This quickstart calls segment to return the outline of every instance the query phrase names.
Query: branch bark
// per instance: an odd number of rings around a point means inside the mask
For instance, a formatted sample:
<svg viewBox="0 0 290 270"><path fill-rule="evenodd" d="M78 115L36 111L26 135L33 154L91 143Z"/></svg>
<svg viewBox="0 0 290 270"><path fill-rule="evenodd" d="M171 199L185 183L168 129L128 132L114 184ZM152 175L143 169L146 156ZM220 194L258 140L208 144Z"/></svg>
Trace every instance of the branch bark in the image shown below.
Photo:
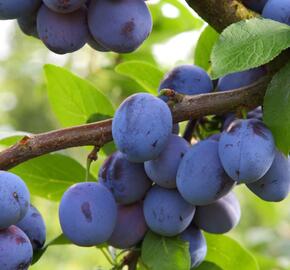
<svg viewBox="0 0 290 270"><path fill-rule="evenodd" d="M0 153L0 170L7 170L19 164L36 157L52 152L68 148L89 145L100 147L112 140L111 127L112 119L105 121L53 131L29 137L25 137L18 143ZM203 116L215 114L219 115L227 112L234 111L240 107L244 107L251 109L256 107L262 104L264 96L270 77L265 77L255 84L241 89L225 92L221 92L191 96L183 96L181 101L176 104L172 107L173 118L175 123L191 119L197 119Z"/></svg>
<svg viewBox="0 0 290 270"><path fill-rule="evenodd" d="M257 17L256 13L246 8L240 1L236 0L187 0L188 5L197 12L200 17L201 17L209 24L218 32L222 32L226 27L233 23L246 19Z"/></svg>

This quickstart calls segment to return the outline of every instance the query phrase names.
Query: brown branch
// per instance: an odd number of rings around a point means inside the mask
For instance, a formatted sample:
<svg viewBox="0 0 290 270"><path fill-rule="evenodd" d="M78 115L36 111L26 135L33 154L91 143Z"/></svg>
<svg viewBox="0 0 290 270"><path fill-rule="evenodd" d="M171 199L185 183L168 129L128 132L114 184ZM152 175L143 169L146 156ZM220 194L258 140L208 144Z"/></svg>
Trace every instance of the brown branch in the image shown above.
<svg viewBox="0 0 290 270"><path fill-rule="evenodd" d="M225 28L231 24L245 19L249 19L258 16L255 12L249 10L241 3L237 0L187 0L188 5L197 12L200 17L201 17L208 23L218 32L222 32Z"/></svg>
<svg viewBox="0 0 290 270"><path fill-rule="evenodd" d="M111 127L112 119L104 121L70 128L62 129L24 138L21 141L0 153L0 169L7 170L19 164L36 157L52 152L68 148L89 145L100 147L112 140ZM257 83L248 87L241 89L232 91L206 94L191 96L184 96L181 101L172 107L173 118L175 123L191 119L197 119L203 116L216 114L219 115L227 112L234 111L238 108L243 106L251 109L262 104L263 98L269 79L267 76Z"/></svg>

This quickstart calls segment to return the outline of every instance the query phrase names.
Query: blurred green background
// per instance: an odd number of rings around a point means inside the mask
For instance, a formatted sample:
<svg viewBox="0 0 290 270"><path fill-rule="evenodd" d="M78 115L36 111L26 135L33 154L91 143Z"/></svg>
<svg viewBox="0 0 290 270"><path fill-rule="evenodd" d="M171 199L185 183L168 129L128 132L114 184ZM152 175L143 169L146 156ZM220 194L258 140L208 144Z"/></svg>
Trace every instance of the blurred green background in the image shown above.
<svg viewBox="0 0 290 270"><path fill-rule="evenodd" d="M22 34L14 21L0 21L0 136L12 131L24 131L35 133L51 130L60 127L49 105L42 66L47 63L51 63L68 68L80 76L88 79L109 97L114 104L119 104L126 96L139 91L143 91L142 87L132 80L115 72L114 67L119 63L129 60L140 60L152 63L165 72L177 65L183 63L194 63L194 50L200 34L206 25L182 2L173 0L148 2L154 19L153 33L138 51L129 55L119 55L112 53L98 53L87 46L73 54L60 56L48 51L40 41ZM242 216L241 223L230 235L239 241L255 255L258 260L262 270L290 269L290 200L275 204L263 202L248 191L243 187L236 188L242 205ZM71 246L58 246L49 248L40 261L30 269L35 270L58 270L68 269L72 270L109 269L109 265L100 252L95 248L82 248ZM60 227L58 221L58 204L38 197L32 197L33 202L43 214L47 225L47 239L52 239L60 234ZM89 149L71 149L62 152L76 158L80 163L85 164ZM94 172L97 170L99 162L95 165Z"/></svg>

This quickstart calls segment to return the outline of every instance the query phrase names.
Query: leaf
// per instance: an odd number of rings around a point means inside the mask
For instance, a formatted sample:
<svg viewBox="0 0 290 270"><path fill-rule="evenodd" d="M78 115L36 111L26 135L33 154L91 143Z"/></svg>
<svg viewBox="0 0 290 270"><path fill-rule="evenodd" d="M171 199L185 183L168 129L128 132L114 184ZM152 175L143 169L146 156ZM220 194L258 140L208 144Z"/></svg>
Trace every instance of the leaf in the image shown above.
<svg viewBox="0 0 290 270"><path fill-rule="evenodd" d="M205 261L198 267L194 269L197 270L224 270L215 264L211 262Z"/></svg>
<svg viewBox="0 0 290 270"><path fill-rule="evenodd" d="M12 145L16 143L24 137L26 136L30 136L31 134L27 132L15 131L13 132L0 132L0 145L8 146Z"/></svg>
<svg viewBox="0 0 290 270"><path fill-rule="evenodd" d="M266 94L264 100L264 120L267 125L271 130L273 134L275 139L276 145L281 151L288 155L290 148L290 62L280 70L273 78L267 89Z"/></svg>
<svg viewBox="0 0 290 270"><path fill-rule="evenodd" d="M220 235L205 234L207 242L208 250L206 258L206 261L213 263L217 266L224 270L241 269L241 262L244 269L251 270L258 270L259 268L257 262L253 256L237 242L229 237L228 236Z"/></svg>
<svg viewBox="0 0 290 270"><path fill-rule="evenodd" d="M110 116L113 116L114 112L113 106L107 97L93 86L91 83L77 76L63 68L52 65L45 65L44 67L47 83L48 95L50 103L55 114L62 126L72 126L86 123L91 116L95 114Z"/></svg>
<svg viewBox="0 0 290 270"><path fill-rule="evenodd" d="M207 26L204 30L200 36L195 50L194 61L195 64L206 70L209 70L211 66L210 59L211 54L213 47L219 36L219 35L211 26Z"/></svg>
<svg viewBox="0 0 290 270"><path fill-rule="evenodd" d="M142 245L141 256L143 263L151 270L158 270L162 269L171 270L186 270L190 269L191 261L189 251L189 243L181 240L177 237L163 237L156 234L152 232L148 232L146 235Z"/></svg>
<svg viewBox="0 0 290 270"><path fill-rule="evenodd" d="M26 183L31 193L38 196L46 198L46 199L58 201L61 197L64 192L72 185L76 183L84 181L86 172L85 168L73 159L67 156L59 154L51 154L39 157L21 164L11 170L14 173L21 177ZM93 180L92 176L89 177Z"/></svg>
<svg viewBox="0 0 290 270"><path fill-rule="evenodd" d="M129 77L134 80L138 83L148 92L153 94L157 94L160 82L162 79L164 74L159 69L152 65L148 63L139 61L128 61L118 65L115 69L118 73Z"/></svg>
<svg viewBox="0 0 290 270"><path fill-rule="evenodd" d="M33 255L33 260L32 265L38 262L39 260L49 247L55 245L62 245L71 244L71 241L67 239L64 235L65 234L62 234L52 240L48 243L41 249L34 252Z"/></svg>
<svg viewBox="0 0 290 270"><path fill-rule="evenodd" d="M255 19L243 21L233 24L224 30L214 47L212 53L211 58L213 73L213 77L216 78L227 74L260 66L272 60L284 50L290 46L290 28L288 25L265 19Z"/></svg>

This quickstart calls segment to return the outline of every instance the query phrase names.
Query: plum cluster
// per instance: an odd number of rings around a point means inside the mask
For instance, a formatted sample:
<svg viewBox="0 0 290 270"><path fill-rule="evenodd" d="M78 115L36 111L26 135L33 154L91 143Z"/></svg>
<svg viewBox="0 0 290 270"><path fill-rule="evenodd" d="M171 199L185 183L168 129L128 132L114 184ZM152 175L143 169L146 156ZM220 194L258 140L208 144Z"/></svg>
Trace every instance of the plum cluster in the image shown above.
<svg viewBox="0 0 290 270"><path fill-rule="evenodd" d="M71 53L80 49L87 43L93 48L98 51L113 51L119 53L129 53L137 49L149 35L152 29L152 20L150 12L144 1L136 0L69 0L65 1L55 0L0 0L0 20L17 19L19 26L23 33L38 38L52 51L59 54Z"/></svg>
<svg viewBox="0 0 290 270"><path fill-rule="evenodd" d="M223 117L223 131L198 142L191 144L174 132L173 118L162 89L171 89L181 94L194 95L214 91L214 85L207 73L202 69L193 65L181 65L168 72L160 84L160 97L158 98L146 93L141 93L130 96L121 104L115 114L112 125L112 135L118 151L109 156L100 169L97 182L89 182L76 184L67 190L62 199L59 210L60 223L64 234L74 243L81 246L92 246L106 242L117 249L128 249L140 244L148 229L164 237L177 237L189 243L189 250L191 257L191 266L196 268L204 259L207 252L207 244L202 232L221 234L228 232L238 224L241 216L240 204L232 189L238 184L244 183L254 194L267 201L281 201L288 195L290 184L290 165L288 157L277 150L271 132L262 122L262 109L258 108L248 113L247 119L237 119L234 114L228 114ZM226 91L252 84L268 73L264 66L246 71L228 75L220 79L216 84L216 91Z"/></svg>
<svg viewBox="0 0 290 270"><path fill-rule="evenodd" d="M28 269L31 263L34 252L42 248L46 239L46 229L44 221L39 211L34 206L30 204L30 194L24 182L17 175L7 172L1 171L0 174L0 253L0 269L3 270L22 269L23 270Z"/></svg>
<svg viewBox="0 0 290 270"><path fill-rule="evenodd" d="M290 25L290 2L287 0L242 0L243 3L249 8L263 15L262 16L262 17L274 20L283 23Z"/></svg>

